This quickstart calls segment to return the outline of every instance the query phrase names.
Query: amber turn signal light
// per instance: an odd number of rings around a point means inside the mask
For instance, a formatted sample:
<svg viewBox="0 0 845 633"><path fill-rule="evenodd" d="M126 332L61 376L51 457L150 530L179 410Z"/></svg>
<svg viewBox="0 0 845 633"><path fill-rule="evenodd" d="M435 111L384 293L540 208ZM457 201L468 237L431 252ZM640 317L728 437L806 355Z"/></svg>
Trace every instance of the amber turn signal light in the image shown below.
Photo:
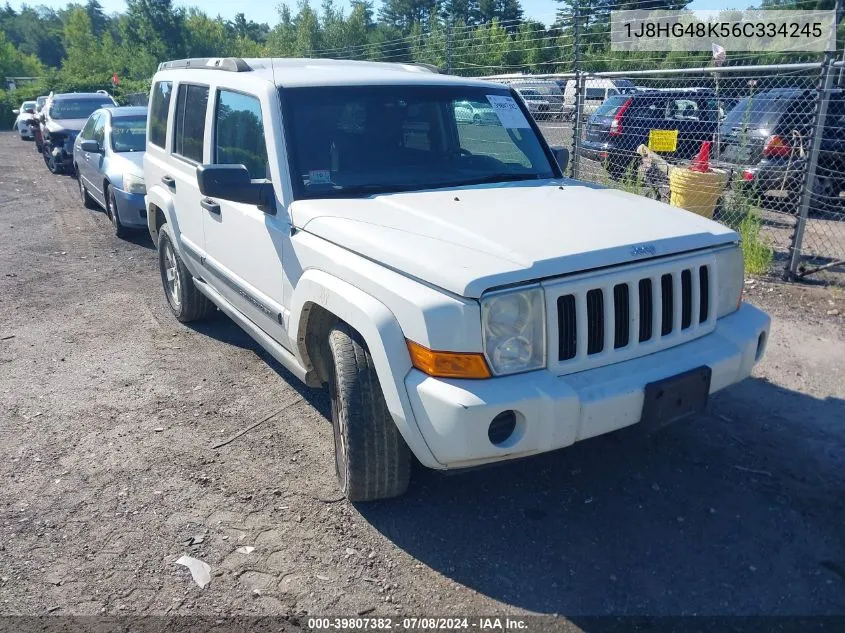
<svg viewBox="0 0 845 633"><path fill-rule="evenodd" d="M407 345L411 358L413 366L419 370L433 377L477 379L489 378L491 375L483 355L479 353L463 353L436 351L431 350L407 339Z"/></svg>

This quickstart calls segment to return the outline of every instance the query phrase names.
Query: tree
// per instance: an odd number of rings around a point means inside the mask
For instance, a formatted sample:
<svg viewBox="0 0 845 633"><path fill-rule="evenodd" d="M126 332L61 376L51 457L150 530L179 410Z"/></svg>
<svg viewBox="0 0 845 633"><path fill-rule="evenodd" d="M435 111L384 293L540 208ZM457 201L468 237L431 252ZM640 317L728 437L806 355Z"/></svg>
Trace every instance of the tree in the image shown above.
<svg viewBox="0 0 845 633"><path fill-rule="evenodd" d="M85 6L85 11L91 21L93 34L99 38L107 30L109 21L103 10L102 6L98 0L88 0Z"/></svg>
<svg viewBox="0 0 845 633"><path fill-rule="evenodd" d="M185 47L184 37L185 27L185 9L173 9L172 0L127 0L127 8L124 38L124 42L132 43L141 53L156 60L163 60L184 57Z"/></svg>
<svg viewBox="0 0 845 633"><path fill-rule="evenodd" d="M425 31L436 21L436 0L384 0L380 12L380 20L390 26L398 28L407 33L413 24L420 24Z"/></svg>

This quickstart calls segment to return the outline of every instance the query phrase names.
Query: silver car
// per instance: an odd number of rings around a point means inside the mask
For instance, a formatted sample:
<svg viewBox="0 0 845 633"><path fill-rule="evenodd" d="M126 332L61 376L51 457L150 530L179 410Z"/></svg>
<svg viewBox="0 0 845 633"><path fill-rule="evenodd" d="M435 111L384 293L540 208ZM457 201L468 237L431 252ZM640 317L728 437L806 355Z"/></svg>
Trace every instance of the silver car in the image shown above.
<svg viewBox="0 0 845 633"><path fill-rule="evenodd" d="M146 191L143 175L143 158L146 145L147 107L105 107L94 112L87 121L74 142L73 159L81 197L86 208L102 207L110 218L116 235L122 238L126 237L132 229L146 229L147 225L144 199Z"/></svg>

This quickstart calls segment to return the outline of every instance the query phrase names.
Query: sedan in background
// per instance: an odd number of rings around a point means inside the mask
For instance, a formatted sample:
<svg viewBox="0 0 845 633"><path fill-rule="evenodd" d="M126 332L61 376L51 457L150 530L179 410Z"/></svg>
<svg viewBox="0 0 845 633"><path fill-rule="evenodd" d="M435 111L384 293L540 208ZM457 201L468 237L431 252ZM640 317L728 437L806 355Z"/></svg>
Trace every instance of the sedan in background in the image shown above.
<svg viewBox="0 0 845 633"><path fill-rule="evenodd" d="M16 117L13 127L19 132L21 140L31 140L35 138L30 123L35 115L36 101L24 101L19 109L12 110Z"/></svg>
<svg viewBox="0 0 845 633"><path fill-rule="evenodd" d="M147 107L104 107L94 112L86 122L76 139L73 150L73 160L78 179L79 192L84 206L91 209L101 207L105 210L112 224L115 235L121 238L127 237L133 229L147 229L145 199L146 190L143 175L143 159L146 143Z"/></svg>
<svg viewBox="0 0 845 633"><path fill-rule="evenodd" d="M497 116L489 104L481 104L477 102L473 102L462 100L454 102L454 112L456 122L463 123L473 123L477 125L498 125L499 121Z"/></svg>

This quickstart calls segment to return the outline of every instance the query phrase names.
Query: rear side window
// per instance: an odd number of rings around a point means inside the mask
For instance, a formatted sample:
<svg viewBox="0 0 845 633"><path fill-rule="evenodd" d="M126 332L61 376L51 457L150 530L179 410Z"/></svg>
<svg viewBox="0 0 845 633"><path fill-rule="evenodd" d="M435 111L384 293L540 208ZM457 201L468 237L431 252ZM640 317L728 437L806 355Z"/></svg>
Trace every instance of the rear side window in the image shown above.
<svg viewBox="0 0 845 633"><path fill-rule="evenodd" d="M204 86L181 84L178 89L174 128L173 153L196 162L202 162L203 158L205 123L209 88Z"/></svg>
<svg viewBox="0 0 845 633"><path fill-rule="evenodd" d="M269 177L267 166L267 155L260 102L256 97L228 91L221 90L218 94L215 116L215 131L214 162L218 164L242 164L247 167L252 179L264 179Z"/></svg>
<svg viewBox="0 0 845 633"><path fill-rule="evenodd" d="M764 128L771 129L776 125L781 116L795 99L799 96L798 93L789 93L774 92L770 93L763 93L745 98L729 112L723 123L723 128L728 132L735 128L744 128L749 129Z"/></svg>
<svg viewBox="0 0 845 633"><path fill-rule="evenodd" d="M150 118L150 130L149 139L150 143L163 148L165 145L167 124L167 120L170 104L172 89L172 82L157 82L153 89L149 112Z"/></svg>
<svg viewBox="0 0 845 633"><path fill-rule="evenodd" d="M600 116L614 116L622 105L630 99L630 98L620 95L610 97L601 104L595 111L595 115Z"/></svg>
<svg viewBox="0 0 845 633"><path fill-rule="evenodd" d="M590 100L601 100L605 99L606 93L606 88L585 88L585 99Z"/></svg>

